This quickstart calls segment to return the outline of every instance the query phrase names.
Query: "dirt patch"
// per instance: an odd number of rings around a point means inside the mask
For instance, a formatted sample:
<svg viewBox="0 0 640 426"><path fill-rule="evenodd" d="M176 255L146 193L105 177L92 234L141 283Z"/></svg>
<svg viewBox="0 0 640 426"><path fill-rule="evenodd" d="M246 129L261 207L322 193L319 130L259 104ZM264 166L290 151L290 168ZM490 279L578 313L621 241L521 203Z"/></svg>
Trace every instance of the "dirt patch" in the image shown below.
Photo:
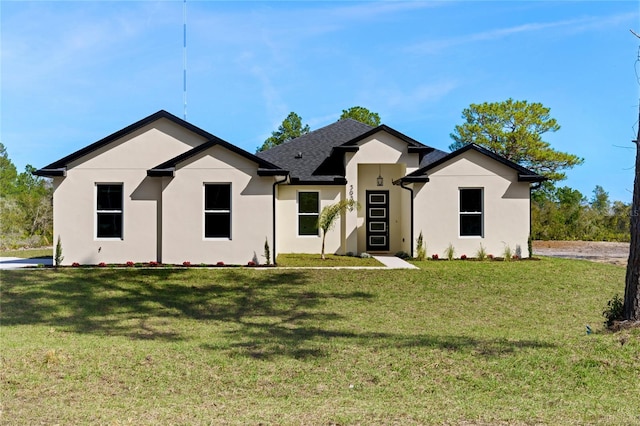
<svg viewBox="0 0 640 426"><path fill-rule="evenodd" d="M609 242L577 241L533 241L533 251L535 255L568 258L581 259L626 266L629 253L629 243Z"/></svg>

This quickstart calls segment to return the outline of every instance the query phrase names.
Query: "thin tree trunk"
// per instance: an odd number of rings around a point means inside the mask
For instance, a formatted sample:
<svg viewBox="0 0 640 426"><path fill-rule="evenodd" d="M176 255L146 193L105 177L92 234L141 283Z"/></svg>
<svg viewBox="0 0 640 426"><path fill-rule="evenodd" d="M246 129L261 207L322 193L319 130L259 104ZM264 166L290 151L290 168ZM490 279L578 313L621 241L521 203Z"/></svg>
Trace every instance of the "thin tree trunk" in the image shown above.
<svg viewBox="0 0 640 426"><path fill-rule="evenodd" d="M625 285L624 308L624 320L640 320L640 294L639 290L640 286L640 121L638 122L638 136L634 142L636 145L636 155L635 174L630 223L630 235L631 239L629 256L627 266Z"/></svg>
<svg viewBox="0 0 640 426"><path fill-rule="evenodd" d="M325 241L326 233L323 229L322 243L321 252L321 259L323 260L327 259L325 257Z"/></svg>

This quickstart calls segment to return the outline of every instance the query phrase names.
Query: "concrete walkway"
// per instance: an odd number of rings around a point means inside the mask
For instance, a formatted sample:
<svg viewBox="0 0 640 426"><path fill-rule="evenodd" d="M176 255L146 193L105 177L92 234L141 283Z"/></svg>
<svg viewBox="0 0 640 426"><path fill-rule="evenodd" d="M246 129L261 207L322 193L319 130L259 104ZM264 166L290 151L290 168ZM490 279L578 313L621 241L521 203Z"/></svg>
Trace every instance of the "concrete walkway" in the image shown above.
<svg viewBox="0 0 640 426"><path fill-rule="evenodd" d="M393 269L420 269L414 265L409 263L398 257L394 256L382 256L374 255L373 258L374 258L383 264L388 268Z"/></svg>
<svg viewBox="0 0 640 426"><path fill-rule="evenodd" d="M51 257L39 258L30 258L30 259L10 257L0 257L0 269L14 269L28 267L37 267L38 265L42 265L49 266L53 265L53 260Z"/></svg>

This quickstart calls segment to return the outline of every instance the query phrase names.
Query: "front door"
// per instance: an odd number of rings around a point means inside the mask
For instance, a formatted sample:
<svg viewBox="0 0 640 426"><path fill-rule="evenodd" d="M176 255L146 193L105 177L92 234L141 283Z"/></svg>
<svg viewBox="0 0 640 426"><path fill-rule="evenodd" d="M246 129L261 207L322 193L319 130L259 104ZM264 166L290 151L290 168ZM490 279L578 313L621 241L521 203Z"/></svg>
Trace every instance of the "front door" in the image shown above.
<svg viewBox="0 0 640 426"><path fill-rule="evenodd" d="M389 251L389 191L366 191L366 237L367 241L366 246L366 251Z"/></svg>

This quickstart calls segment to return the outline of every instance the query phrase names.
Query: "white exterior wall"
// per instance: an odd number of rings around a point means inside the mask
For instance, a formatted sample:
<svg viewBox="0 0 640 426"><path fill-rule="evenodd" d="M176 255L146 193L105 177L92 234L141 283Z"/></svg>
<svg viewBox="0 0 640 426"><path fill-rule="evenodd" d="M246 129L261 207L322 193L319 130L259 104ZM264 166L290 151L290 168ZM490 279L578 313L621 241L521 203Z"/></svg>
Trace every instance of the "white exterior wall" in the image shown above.
<svg viewBox="0 0 640 426"><path fill-rule="evenodd" d="M347 193L353 192L361 207L358 211L347 213L346 225L347 233L347 251L358 253L366 251L366 190L389 190L389 252L410 251L410 192L392 184L393 181L414 171L418 168L418 154L408 153L408 146L406 142L384 132L380 132L370 138L359 142L359 151L345 154L347 186ZM379 172L384 180L384 185L378 188L376 180Z"/></svg>
<svg viewBox="0 0 640 426"><path fill-rule="evenodd" d="M337 202L345 197L345 191L343 186L331 185L290 185L282 184L278 186L276 214L277 220L276 229L277 235L276 248L279 253L321 253L322 239L320 230L317 236L298 235L298 192L319 192L319 212L326 206ZM327 234L325 242L325 253L331 254L333 253L342 254L346 253L344 243L345 221L342 217L336 223L335 227Z"/></svg>
<svg viewBox="0 0 640 426"><path fill-rule="evenodd" d="M415 198L415 215L414 242L421 230L427 246L427 256L436 253L442 258L447 247L451 243L455 250L455 258L465 254L469 257L474 257L482 244L488 254L501 257L507 244L511 249L513 254L519 246L523 257L528 256L527 240L529 235L530 213L529 182L518 182L516 171L476 151L470 150L428 172L430 182L422 184L414 184ZM483 188L483 231L483 237L459 236L459 188Z"/></svg>
<svg viewBox="0 0 640 426"><path fill-rule="evenodd" d="M63 265L70 265L75 262L82 264L141 262L157 260L159 245L156 237L158 233L158 206L160 198L160 179L146 177L147 170L204 142L203 138L165 119L160 119L68 165L66 177L55 177L54 182L54 239L60 236L63 250ZM96 239L96 183L123 183L123 239Z"/></svg>
<svg viewBox="0 0 640 426"><path fill-rule="evenodd" d="M266 238L272 248L272 191L273 177L261 177L257 175L257 164L220 146L217 145L179 165L173 178L163 178L162 227L162 259L163 263L180 264L184 262L214 264L221 261L227 264L245 264L253 260L264 263L264 246ZM231 238L205 239L204 234L204 183L231 183Z"/></svg>

